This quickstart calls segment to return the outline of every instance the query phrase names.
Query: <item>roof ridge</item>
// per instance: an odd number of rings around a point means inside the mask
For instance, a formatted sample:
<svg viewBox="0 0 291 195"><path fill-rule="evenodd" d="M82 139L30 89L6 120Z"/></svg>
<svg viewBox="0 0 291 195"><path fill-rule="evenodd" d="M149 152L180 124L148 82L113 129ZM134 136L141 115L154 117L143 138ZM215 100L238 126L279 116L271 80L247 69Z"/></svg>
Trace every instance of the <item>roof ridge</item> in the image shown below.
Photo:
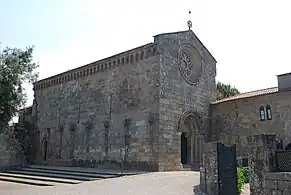
<svg viewBox="0 0 291 195"><path fill-rule="evenodd" d="M278 87L270 87L268 88L262 89L246 92L237 94L233 96L228 97L220 100L215 100L217 101L212 102L212 104L215 104L229 101L234 100L247 98L254 97L262 95L265 95L273 93L278 92Z"/></svg>
<svg viewBox="0 0 291 195"><path fill-rule="evenodd" d="M251 91L240 93L239 93L235 95L230 97L234 97L238 95L243 95L244 94L256 92L264 90L272 89L279 88L277 87L268 87L270 88L265 88Z"/></svg>
<svg viewBox="0 0 291 195"><path fill-rule="evenodd" d="M119 56L125 55L125 54L137 51L138 50L143 49L155 44L154 42L150 42L127 50L117 53L114 54L104 58L96 60L90 62L79 66L68 70L66 71L61 72L48 77L46 77L36 81L34 84L40 83L47 80L59 77L60 76L64 75L71 72L75 72L80 70L85 69L91 66L94 66L94 64L99 63L105 63L106 61L110 61L110 59L113 59Z"/></svg>

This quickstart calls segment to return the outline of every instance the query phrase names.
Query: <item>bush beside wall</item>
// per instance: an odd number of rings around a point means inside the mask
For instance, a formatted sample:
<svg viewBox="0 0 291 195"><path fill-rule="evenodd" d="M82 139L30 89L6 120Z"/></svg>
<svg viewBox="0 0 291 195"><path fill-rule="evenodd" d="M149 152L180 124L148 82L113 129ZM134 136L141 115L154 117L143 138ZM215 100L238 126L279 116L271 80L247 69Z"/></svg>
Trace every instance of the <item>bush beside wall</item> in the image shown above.
<svg viewBox="0 0 291 195"><path fill-rule="evenodd" d="M243 186L246 183L248 183L248 169L243 167L239 167L238 169L237 167L237 175L238 189L239 193L241 193Z"/></svg>

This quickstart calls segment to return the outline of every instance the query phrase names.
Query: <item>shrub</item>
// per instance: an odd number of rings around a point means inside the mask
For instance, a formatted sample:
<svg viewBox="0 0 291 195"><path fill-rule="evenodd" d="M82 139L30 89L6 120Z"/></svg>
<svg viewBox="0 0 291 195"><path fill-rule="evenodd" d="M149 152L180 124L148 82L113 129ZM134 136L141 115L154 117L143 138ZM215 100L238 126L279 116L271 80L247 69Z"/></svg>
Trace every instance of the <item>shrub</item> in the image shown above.
<svg viewBox="0 0 291 195"><path fill-rule="evenodd" d="M238 188L238 192L241 193L243 186L246 182L247 178L246 177L246 169L244 168L237 168L237 180L238 186L237 184Z"/></svg>
<svg viewBox="0 0 291 195"><path fill-rule="evenodd" d="M245 183L249 183L249 178L248 171L248 167L244 167L240 169L244 170L243 171L245 178Z"/></svg>

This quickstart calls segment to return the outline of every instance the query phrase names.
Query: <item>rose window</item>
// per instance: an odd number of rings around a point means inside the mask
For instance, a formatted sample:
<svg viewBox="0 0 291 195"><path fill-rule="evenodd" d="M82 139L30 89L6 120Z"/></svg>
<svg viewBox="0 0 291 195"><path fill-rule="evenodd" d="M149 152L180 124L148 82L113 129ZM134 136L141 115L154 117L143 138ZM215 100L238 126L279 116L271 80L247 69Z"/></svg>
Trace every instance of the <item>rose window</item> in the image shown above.
<svg viewBox="0 0 291 195"><path fill-rule="evenodd" d="M182 75L184 77L187 79L191 76L193 67L193 65L188 54L184 51L181 51L179 55L179 68Z"/></svg>
<svg viewBox="0 0 291 195"><path fill-rule="evenodd" d="M189 44L184 44L184 45L180 47L178 55L178 61L177 65L181 75L186 81L188 84L192 85L196 85L199 81L202 75L202 69L203 69L202 65L203 61L198 51L193 45Z"/></svg>

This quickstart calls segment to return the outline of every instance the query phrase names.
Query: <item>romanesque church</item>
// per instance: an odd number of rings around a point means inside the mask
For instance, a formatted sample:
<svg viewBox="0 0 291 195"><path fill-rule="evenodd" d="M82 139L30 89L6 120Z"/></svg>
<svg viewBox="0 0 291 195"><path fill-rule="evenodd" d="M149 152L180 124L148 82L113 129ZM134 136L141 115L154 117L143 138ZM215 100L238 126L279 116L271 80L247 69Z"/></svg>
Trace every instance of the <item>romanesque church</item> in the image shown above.
<svg viewBox="0 0 291 195"><path fill-rule="evenodd" d="M35 129L34 144L35 148L34 155L31 160L36 164L75 166L98 165L98 163L111 162L117 163L122 161L130 168L160 171L175 170L180 170L186 167L199 168L203 152L203 143L213 140L221 140L225 143L237 144L237 155L246 158L247 136L262 133L276 133L281 140L284 148L290 148L291 131L291 74L278 75L278 87L244 93L222 100L216 101L216 60L191 29L187 31L160 34L155 36L152 42L115 55L45 79L37 81L34 85L34 101L32 107L24 109L19 120L19 124L26 120L34 124Z"/></svg>

